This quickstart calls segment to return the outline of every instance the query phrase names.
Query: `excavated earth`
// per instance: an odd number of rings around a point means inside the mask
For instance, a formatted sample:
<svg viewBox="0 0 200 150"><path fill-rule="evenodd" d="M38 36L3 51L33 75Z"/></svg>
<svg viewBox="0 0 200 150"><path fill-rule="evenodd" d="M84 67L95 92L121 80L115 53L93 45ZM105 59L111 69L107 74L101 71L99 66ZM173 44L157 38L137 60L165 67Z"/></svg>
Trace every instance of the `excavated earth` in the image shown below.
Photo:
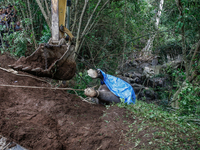
<svg viewBox="0 0 200 150"><path fill-rule="evenodd" d="M125 115L127 110L116 107L112 107L109 109L102 105L91 104L81 100L78 96L70 94L63 90L43 89L39 88L31 89L33 88L14 87L17 86L27 86L48 87L52 87L49 83L27 76L22 76L11 73L4 70L2 68L8 69L8 64L12 64L17 61L8 55L0 55L0 131L0 135L5 137L28 149L41 150L65 150L86 149L90 150L95 149L114 149L112 150L121 149L127 149L131 147L124 138L128 127L123 125L123 119L119 117ZM129 117L126 121L134 122L133 118ZM28 74L22 72L18 72L19 74L28 75ZM12 87L8 87L7 85L12 85Z"/></svg>

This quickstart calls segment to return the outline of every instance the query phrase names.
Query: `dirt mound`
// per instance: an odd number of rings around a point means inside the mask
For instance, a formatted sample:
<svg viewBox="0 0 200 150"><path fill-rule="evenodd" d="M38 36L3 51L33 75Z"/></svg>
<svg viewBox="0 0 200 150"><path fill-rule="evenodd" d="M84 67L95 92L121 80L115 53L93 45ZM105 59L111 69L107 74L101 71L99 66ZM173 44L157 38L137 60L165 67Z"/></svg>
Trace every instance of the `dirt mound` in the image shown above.
<svg viewBox="0 0 200 150"><path fill-rule="evenodd" d="M10 54L3 54L5 55L0 55L0 67L8 68L8 65L11 64L13 64L16 60L12 57L8 55Z"/></svg>
<svg viewBox="0 0 200 150"><path fill-rule="evenodd" d="M120 131L126 127L122 127L123 120L114 121L115 117L123 114L125 110L113 108L113 110L109 110L108 114L109 118L105 119L105 115L107 111L105 107L101 105L93 105L83 101L77 96L66 93L66 91L57 90L41 89L19 88L14 87L16 85L30 86L47 87L51 87L51 85L33 78L20 76L4 71L0 69L0 117L0 134L10 139L28 149L40 150L44 150L84 149L119 149L125 143L124 134ZM5 55L0 56L1 66L6 68L6 65L14 62L15 60ZM13 87L5 87L2 85L12 85ZM106 121L114 122L108 125Z"/></svg>

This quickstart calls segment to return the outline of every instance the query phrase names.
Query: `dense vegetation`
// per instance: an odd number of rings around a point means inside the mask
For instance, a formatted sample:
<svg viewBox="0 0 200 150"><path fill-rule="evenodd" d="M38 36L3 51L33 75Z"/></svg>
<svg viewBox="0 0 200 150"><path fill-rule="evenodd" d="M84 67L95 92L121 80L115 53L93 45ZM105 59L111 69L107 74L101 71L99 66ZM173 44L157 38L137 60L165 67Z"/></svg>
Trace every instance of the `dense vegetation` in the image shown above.
<svg viewBox="0 0 200 150"><path fill-rule="evenodd" d="M171 80L174 81L172 91L162 91L160 102L167 97L170 101L164 109L177 116L179 121L193 122L198 125L200 125L200 61L200 13L199 15L200 3L198 0L113 0L94 0L84 1L72 0L71 13L71 24L70 29L75 37L74 42L76 46L76 50L82 57L77 57L77 69L80 75L86 80L88 84L92 82L87 76L85 72L89 65L82 62L83 58L89 62L91 66L105 70L109 74L115 74L117 69L128 60L135 60L134 54L143 55L143 57L151 55L158 55L162 58L160 63L167 62L167 54L174 58L179 54L183 57L182 68L176 69L169 65L164 73L169 75ZM2 46L0 50L2 53L7 51L17 57L31 54L37 47L39 43L47 42L51 36L50 23L50 0L5 0L0 3L1 6L5 6L11 3L17 11L17 17L21 22L23 30L9 35L4 35L4 40L9 41L10 46L6 48ZM76 76L77 85L74 86L77 88L85 88L86 86L79 76ZM173 107L169 104L176 102ZM153 114L147 117L154 118ZM147 45L150 40L151 43L149 47ZM163 7L160 7L161 3L163 3ZM44 13L40 10L44 8Z"/></svg>

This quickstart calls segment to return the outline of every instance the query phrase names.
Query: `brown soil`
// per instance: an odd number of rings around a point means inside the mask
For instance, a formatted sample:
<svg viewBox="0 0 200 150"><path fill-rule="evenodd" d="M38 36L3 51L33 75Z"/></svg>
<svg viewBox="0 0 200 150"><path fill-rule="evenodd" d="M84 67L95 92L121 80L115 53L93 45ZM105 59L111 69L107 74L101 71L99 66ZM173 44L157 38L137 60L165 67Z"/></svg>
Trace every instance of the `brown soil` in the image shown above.
<svg viewBox="0 0 200 150"><path fill-rule="evenodd" d="M20 76L4 71L0 69L0 135L9 138L15 142L28 149L41 150L57 150L94 149L114 149L112 150L121 149L126 149L132 147L126 143L125 135L128 127L123 124L123 119L119 117L125 115L125 109L121 109L117 107L113 107L107 110L104 106L91 104L83 101L75 95L69 94L65 91L58 90L38 89L7 87L2 86L2 84L7 85L19 85L28 86L51 87L51 85L33 78ZM0 55L0 59L1 67L8 68L7 65L15 62L14 59L6 55ZM126 120L129 122L134 122L134 120L131 116ZM117 116L120 119L116 120ZM23 74L25 73L21 72L19 73Z"/></svg>

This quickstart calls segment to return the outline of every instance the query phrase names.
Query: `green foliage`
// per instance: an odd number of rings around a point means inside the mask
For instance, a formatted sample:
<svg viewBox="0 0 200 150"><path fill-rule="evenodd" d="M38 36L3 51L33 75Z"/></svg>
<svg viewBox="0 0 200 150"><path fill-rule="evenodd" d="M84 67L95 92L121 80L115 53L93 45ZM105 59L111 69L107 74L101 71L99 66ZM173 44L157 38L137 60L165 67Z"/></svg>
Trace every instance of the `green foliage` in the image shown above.
<svg viewBox="0 0 200 150"><path fill-rule="evenodd" d="M175 30L176 35L174 34L173 36L177 36L176 39L182 33L181 28L184 26L186 42L190 46L198 41L200 35L198 34L200 31L198 20L200 19L200 16L198 12L199 7L199 3L198 0L191 1L185 0L181 0L182 5L183 9L183 17L180 16L180 13L176 5L173 5L171 4L173 3L175 4L175 1L169 0L170 1L165 1L165 5L164 10L162 13L161 21L162 25L160 26L164 26L168 28L168 29L173 28L173 30ZM164 38L168 37L167 36L167 35L163 37Z"/></svg>
<svg viewBox="0 0 200 150"><path fill-rule="evenodd" d="M20 31L16 32L10 31L11 32L4 33L3 36L3 41L2 45L0 49L1 53L8 52L13 55L16 56L20 57L21 56L25 56L25 54L27 50L27 44L32 42L30 38L27 37L27 32L25 31Z"/></svg>
<svg viewBox="0 0 200 150"><path fill-rule="evenodd" d="M148 12L153 12L154 6L149 4L147 1L141 1L125 1L111 1L105 10L101 12L101 16L98 21L96 26L86 35L85 41L79 53L86 58L100 68L105 70L111 74L112 74L116 71L114 71L117 67L123 60L127 60L129 54L133 52L133 42L127 42L132 40L132 38L136 36L136 37L141 35L149 31L153 22L150 18L156 14ZM96 1L92 1L88 4L87 15L86 16L91 14L93 10L96 5ZM83 26L87 22L88 18L83 21ZM100 7L106 1L102 1L103 3L100 3ZM134 41L134 44L140 43L138 41ZM125 47L123 52L123 46ZM125 17L126 14L126 19Z"/></svg>
<svg viewBox="0 0 200 150"><path fill-rule="evenodd" d="M80 75L75 74L77 75L72 79L77 82L76 83L76 85L72 88L77 89L83 89L83 90L87 88L88 84L89 86L90 84L91 83L93 79L87 75L87 71L83 71L85 72L81 72L77 73ZM85 98L86 96L84 95L84 91L77 91L77 94ZM75 94L73 93L75 92L71 91L68 93L72 93Z"/></svg>
<svg viewBox="0 0 200 150"><path fill-rule="evenodd" d="M121 98L120 99L121 102L116 104L119 108L123 108L128 106L127 102L126 104L125 101L125 100Z"/></svg>
<svg viewBox="0 0 200 150"><path fill-rule="evenodd" d="M184 86L179 94L179 107L180 107L179 111L181 115L199 115L200 113L200 89L199 85L192 85L191 83L187 82L185 86Z"/></svg>
<svg viewBox="0 0 200 150"><path fill-rule="evenodd" d="M176 113L172 112L175 110L171 109L173 111L164 111L162 107L152 104L148 104L144 102L138 100L136 104L132 104L128 105L125 103L121 102L116 104L118 107L128 109L130 112L135 113L136 116L140 116L145 118L149 120L156 121L163 121L168 124L172 123L177 123L181 125L188 127L186 128L191 128L189 127L191 126L183 122L182 121L180 118L178 113ZM192 125L195 126L197 125Z"/></svg>
<svg viewBox="0 0 200 150"><path fill-rule="evenodd" d="M51 37L51 32L48 26L46 25L44 25L44 28L42 32L42 35L40 39L39 43L47 43Z"/></svg>
<svg viewBox="0 0 200 150"><path fill-rule="evenodd" d="M132 142L136 145L139 137L145 137L145 140L148 139L148 143L145 142L140 149L149 149L152 145L153 149L187 149L189 149L187 148L194 149L198 149L200 143L199 142L200 138L199 136L200 132L200 127L192 123L185 122L187 121L178 115L180 114L172 111L163 111L162 107L152 104L148 104L144 102L140 101L137 101L137 104L133 105L134 104L128 105L124 103L120 103L116 104L118 107L127 109L126 113L126 117L131 116L134 121L127 122L129 128L126 133L126 137L128 141Z"/></svg>
<svg viewBox="0 0 200 150"><path fill-rule="evenodd" d="M177 41L173 41L173 39L171 38L167 40L171 40L171 41L163 43L162 45L157 47L154 51L154 53L155 53L159 54L163 62L167 62L168 61L167 58L167 54L170 54L171 57L174 58L178 55L182 54L182 49L181 44Z"/></svg>

